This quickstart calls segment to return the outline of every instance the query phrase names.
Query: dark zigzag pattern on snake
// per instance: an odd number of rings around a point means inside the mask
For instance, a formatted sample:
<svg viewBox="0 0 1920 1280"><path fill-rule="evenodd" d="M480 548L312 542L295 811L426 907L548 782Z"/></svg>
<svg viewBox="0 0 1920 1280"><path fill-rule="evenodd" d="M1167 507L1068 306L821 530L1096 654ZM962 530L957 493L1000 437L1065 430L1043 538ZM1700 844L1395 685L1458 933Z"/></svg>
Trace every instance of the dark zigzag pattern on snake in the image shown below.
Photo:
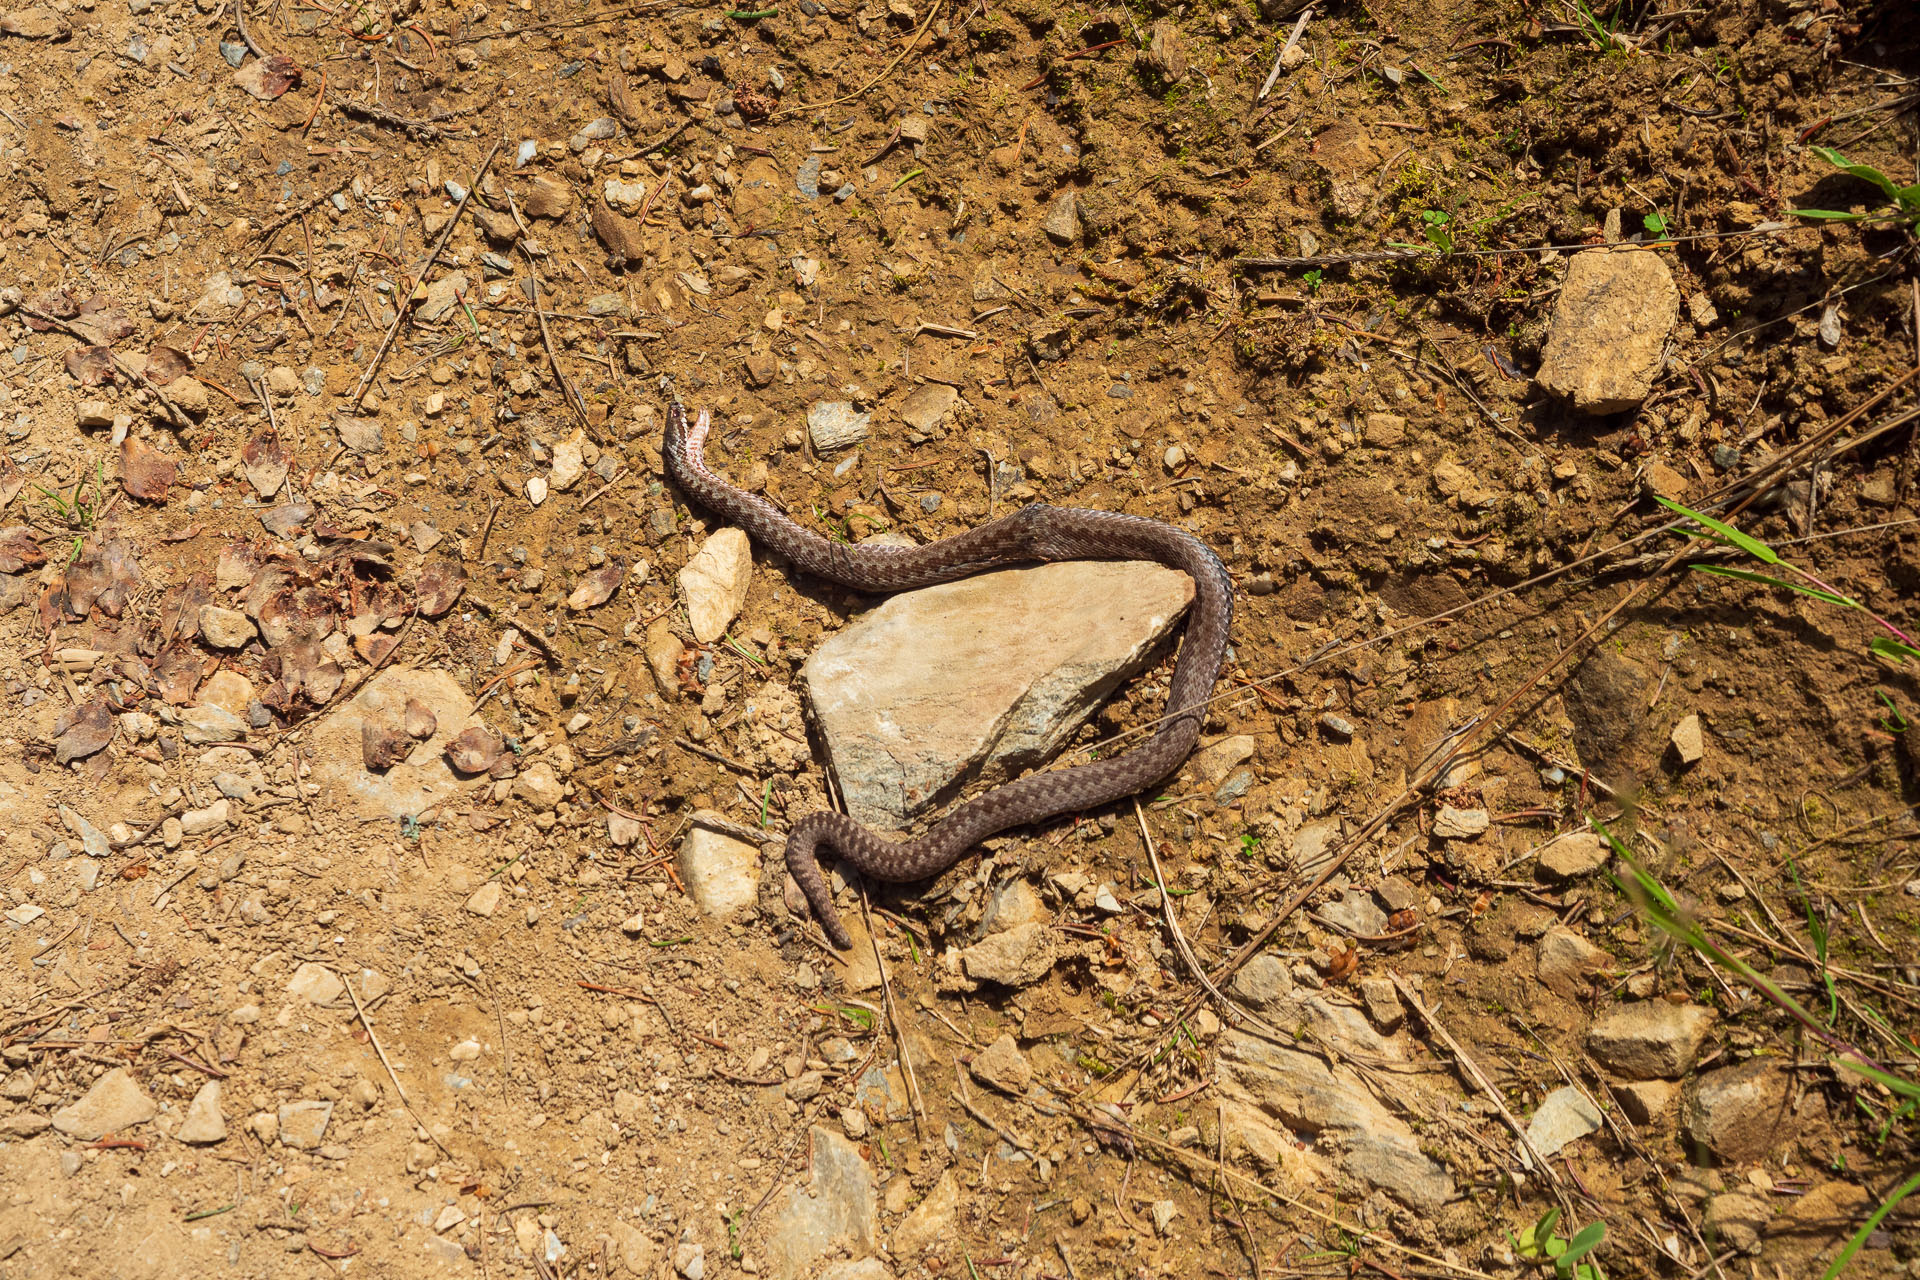
<svg viewBox="0 0 1920 1280"><path fill-rule="evenodd" d="M812 533L765 499L732 486L708 469L702 454L711 421L704 410L690 428L682 405L669 406L663 453L670 475L689 499L742 528L758 547L782 556L803 572L864 592L889 593L923 587L1014 564L1081 559L1154 561L1185 572L1195 581L1195 595L1170 686L1166 712L1144 745L1109 759L1027 775L962 803L916 838L890 842L843 814L827 811L806 815L791 828L785 849L787 866L829 938L842 950L851 946L818 863L818 850L826 846L876 881L907 882L925 879L949 868L981 841L1006 829L1100 806L1142 790L1171 773L1188 756L1200 732L1207 702L1227 648L1232 611L1232 581L1220 559L1193 535L1162 522L1119 513L1034 504L954 537L914 548L855 547Z"/></svg>

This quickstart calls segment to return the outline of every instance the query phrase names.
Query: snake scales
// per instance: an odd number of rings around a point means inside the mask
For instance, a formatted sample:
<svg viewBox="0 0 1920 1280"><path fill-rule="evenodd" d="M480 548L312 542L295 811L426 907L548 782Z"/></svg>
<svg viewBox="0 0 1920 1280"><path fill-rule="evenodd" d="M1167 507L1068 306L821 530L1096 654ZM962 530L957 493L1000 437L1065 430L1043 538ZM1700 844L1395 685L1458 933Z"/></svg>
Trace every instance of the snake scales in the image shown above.
<svg viewBox="0 0 1920 1280"><path fill-rule="evenodd" d="M1069 768L1030 774L963 803L917 838L896 842L881 838L847 816L830 810L807 815L792 827L784 850L788 867L830 940L843 950L852 944L838 917L816 855L824 845L876 880L903 883L927 878L952 866L980 841L1003 830L1098 806L1144 789L1173 771L1193 749L1227 646L1232 609L1232 582L1220 559L1194 536L1165 523L1123 514L1034 504L957 536L917 548L855 547L807 531L763 497L735 488L709 470L702 455L711 420L704 410L691 427L677 402L668 408L664 457L669 473L688 498L741 527L754 542L810 574L865 592L891 593L963 578L992 568L1025 562L1079 559L1139 560L1159 562L1189 574L1196 586L1187 631L1171 680L1167 710L1150 739L1131 752Z"/></svg>

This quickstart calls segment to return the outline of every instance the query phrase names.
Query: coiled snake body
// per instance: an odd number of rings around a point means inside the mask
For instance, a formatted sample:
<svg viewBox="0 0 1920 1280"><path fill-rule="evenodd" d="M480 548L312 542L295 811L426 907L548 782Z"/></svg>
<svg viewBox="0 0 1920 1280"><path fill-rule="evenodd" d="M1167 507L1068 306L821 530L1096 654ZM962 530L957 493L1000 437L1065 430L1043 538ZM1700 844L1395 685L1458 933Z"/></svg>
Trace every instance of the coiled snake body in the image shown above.
<svg viewBox="0 0 1920 1280"><path fill-rule="evenodd" d="M702 452L711 422L704 410L690 429L678 403L668 407L664 457L669 473L688 498L741 527L755 543L811 574L863 592L888 593L942 583L1014 563L1084 559L1155 561L1186 572L1196 585L1186 633L1171 679L1167 711L1146 743L1129 752L1069 768L1030 774L961 804L917 838L895 842L880 837L847 816L829 810L808 815L792 826L784 851L788 867L830 940L843 950L852 944L835 911L816 853L824 844L873 879L899 883L925 879L953 865L980 841L1006 829L1101 805L1142 790L1172 772L1189 754L1203 725L1204 709L1227 647L1232 608L1232 582L1220 559L1193 535L1164 523L1130 515L1036 504L946 540L913 548L850 546L807 531L764 498L729 485L706 467Z"/></svg>

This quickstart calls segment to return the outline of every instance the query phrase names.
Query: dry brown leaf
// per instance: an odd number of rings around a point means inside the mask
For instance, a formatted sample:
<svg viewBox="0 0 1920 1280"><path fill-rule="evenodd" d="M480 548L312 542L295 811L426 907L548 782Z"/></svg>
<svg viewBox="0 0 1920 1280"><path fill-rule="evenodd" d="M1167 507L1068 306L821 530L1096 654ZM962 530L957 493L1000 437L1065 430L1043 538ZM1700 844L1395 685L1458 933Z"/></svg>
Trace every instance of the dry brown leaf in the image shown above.
<svg viewBox="0 0 1920 1280"><path fill-rule="evenodd" d="M447 743L444 751L449 763L456 771L467 774L489 773L503 757L506 749L502 740L484 727L476 725L468 728Z"/></svg>
<svg viewBox="0 0 1920 1280"><path fill-rule="evenodd" d="M57 719L54 730L56 763L62 764L92 755L106 746L113 736L114 724L112 713L100 698L69 708Z"/></svg>
<svg viewBox="0 0 1920 1280"><path fill-rule="evenodd" d="M191 373L193 366L191 359L183 352L176 348L164 345L156 345L149 352L145 375L148 380L156 385L164 387L176 380Z"/></svg>
<svg viewBox="0 0 1920 1280"><path fill-rule="evenodd" d="M250 61L233 74L233 82L245 92L259 100L270 101L279 98L302 81L303 69L298 62L284 55L276 55L269 58Z"/></svg>
<svg viewBox="0 0 1920 1280"><path fill-rule="evenodd" d="M177 706L191 703L201 681L206 673L206 661L190 644L178 642L161 651L153 662L154 690L167 704Z"/></svg>
<svg viewBox="0 0 1920 1280"><path fill-rule="evenodd" d="M371 665L377 665L385 660L398 643L396 637L384 633L376 632L368 635L356 637L353 642L353 646L362 659Z"/></svg>
<svg viewBox="0 0 1920 1280"><path fill-rule="evenodd" d="M124 490L130 497L147 502L164 502L176 473L176 463L145 443L130 435L122 442L120 458L121 483Z"/></svg>
<svg viewBox="0 0 1920 1280"><path fill-rule="evenodd" d="M403 729L392 725L377 725L372 722L364 722L362 729L362 753L364 766L371 772L383 772L404 760L415 745Z"/></svg>
<svg viewBox="0 0 1920 1280"><path fill-rule="evenodd" d="M567 606L574 611L583 611L604 603L611 597L625 575L626 567L623 561L616 559L605 566L586 575L567 598Z"/></svg>
<svg viewBox="0 0 1920 1280"><path fill-rule="evenodd" d="M270 427L262 429L253 436L243 448L242 461L246 477L259 497L263 499L272 497L285 481L288 473L288 459L277 432Z"/></svg>
<svg viewBox="0 0 1920 1280"><path fill-rule="evenodd" d="M198 633L198 621L201 608L215 600L214 583L205 572L195 572L181 586L166 593L160 604L158 622L161 634L168 640L192 640Z"/></svg>
<svg viewBox="0 0 1920 1280"><path fill-rule="evenodd" d="M78 314L78 303L67 290L45 290L26 298L25 305L32 310L62 320L70 319ZM30 328L37 332L49 332L54 326L29 314L26 319Z"/></svg>
<svg viewBox="0 0 1920 1280"><path fill-rule="evenodd" d="M67 352L64 362L66 370L81 386L94 387L112 383L116 375L112 352L105 346L92 345L75 347Z"/></svg>
<svg viewBox="0 0 1920 1280"><path fill-rule="evenodd" d="M0 510L4 509L18 494L24 486L26 481L25 475L8 455L0 452Z"/></svg>
<svg viewBox="0 0 1920 1280"><path fill-rule="evenodd" d="M124 310L104 294L95 294L78 305L77 314L73 322L76 329L92 335L97 344L110 344L130 336L138 329Z"/></svg>
<svg viewBox="0 0 1920 1280"><path fill-rule="evenodd" d="M403 712L404 727L411 737L423 740L432 736L437 727L437 718L433 710L417 698L409 698L405 704Z"/></svg>
<svg viewBox="0 0 1920 1280"><path fill-rule="evenodd" d="M44 564L47 557L31 530L24 526L11 526L0 530L0 573L15 573Z"/></svg>
<svg viewBox="0 0 1920 1280"><path fill-rule="evenodd" d="M457 561L442 559L427 563L421 570L415 587L418 610L424 616L430 618L439 617L450 609L463 591L467 578L466 569Z"/></svg>
<svg viewBox="0 0 1920 1280"><path fill-rule="evenodd" d="M143 581L132 544L116 537L103 543L89 539L83 546L80 554L67 569L64 584L67 608L74 618L84 618L95 607L108 617L118 618L132 593Z"/></svg>

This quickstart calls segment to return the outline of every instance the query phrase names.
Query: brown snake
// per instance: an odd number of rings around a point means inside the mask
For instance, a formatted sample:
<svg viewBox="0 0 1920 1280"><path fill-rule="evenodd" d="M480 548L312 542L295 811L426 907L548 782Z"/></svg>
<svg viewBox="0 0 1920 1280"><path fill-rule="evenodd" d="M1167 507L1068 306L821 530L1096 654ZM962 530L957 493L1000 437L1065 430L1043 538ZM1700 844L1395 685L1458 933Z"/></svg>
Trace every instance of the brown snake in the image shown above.
<svg viewBox="0 0 1920 1280"><path fill-rule="evenodd" d="M807 815L792 827L784 850L788 867L830 940L843 950L851 946L816 856L824 844L876 881L907 882L928 878L955 864L978 842L1006 829L1100 806L1144 789L1172 772L1189 754L1203 725L1204 709L1227 648L1232 609L1232 582L1221 560L1195 536L1167 524L1131 515L1035 504L949 539L917 547L853 547L805 530L768 500L728 484L707 468L702 453L711 422L704 410L690 429L677 402L668 408L664 455L668 470L685 495L742 528L755 543L786 558L800 570L861 591L887 593L933 585L1016 563L1084 559L1155 561L1186 572L1196 585L1187 631L1171 680L1166 712L1145 744L1128 753L1069 768L1027 775L963 803L917 838L896 842L883 839L842 813L825 811Z"/></svg>

